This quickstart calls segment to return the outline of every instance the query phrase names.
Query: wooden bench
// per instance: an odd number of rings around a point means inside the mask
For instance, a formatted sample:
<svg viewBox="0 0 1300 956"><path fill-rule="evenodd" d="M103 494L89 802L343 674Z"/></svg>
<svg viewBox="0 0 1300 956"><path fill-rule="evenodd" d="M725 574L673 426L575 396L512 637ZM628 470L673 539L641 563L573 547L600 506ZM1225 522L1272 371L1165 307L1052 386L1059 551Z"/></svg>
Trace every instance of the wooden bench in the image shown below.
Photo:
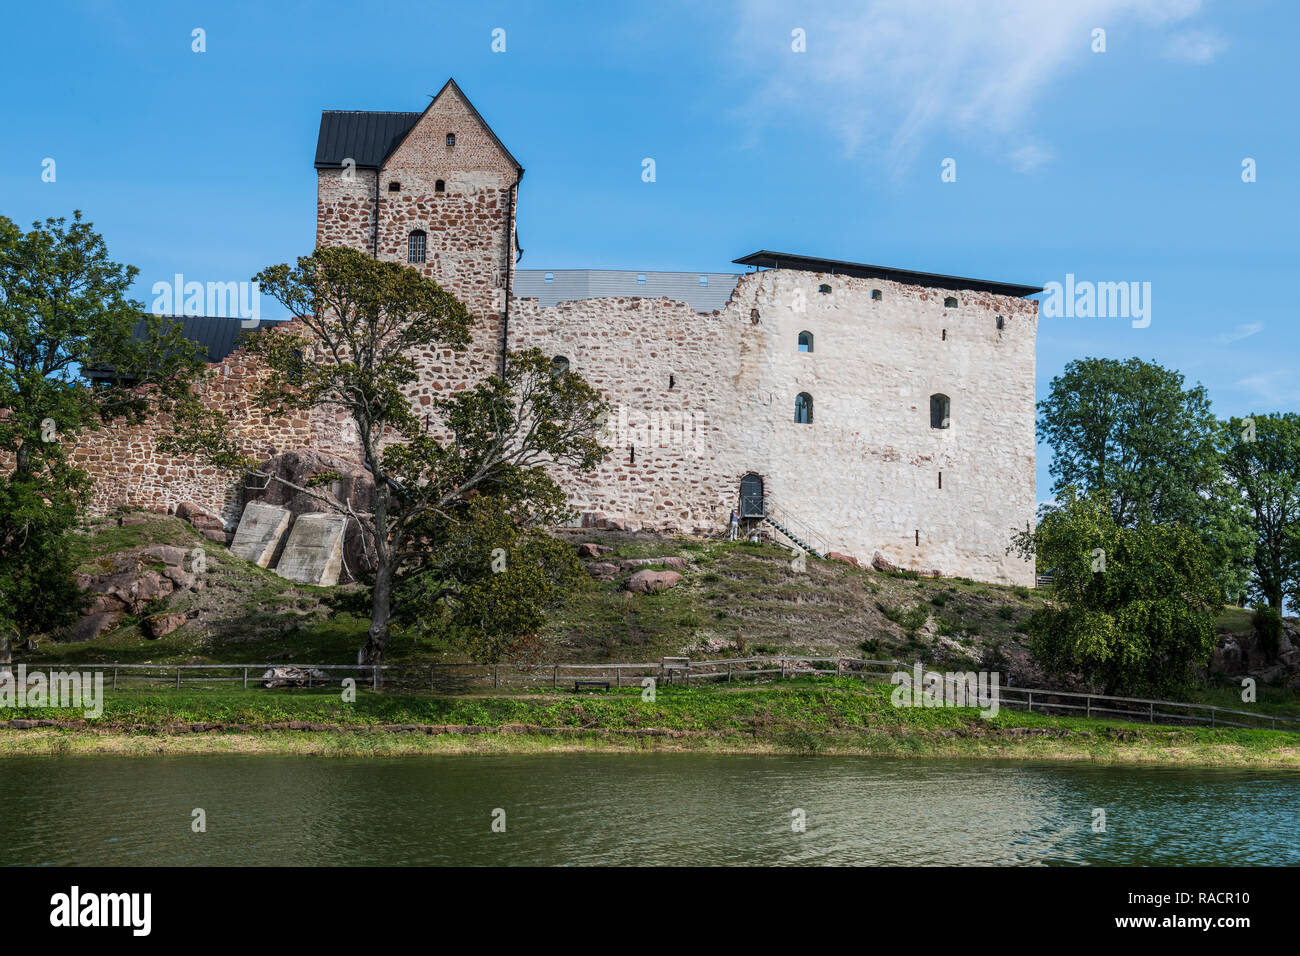
<svg viewBox="0 0 1300 956"><path fill-rule="evenodd" d="M605 690L610 689L610 682L606 680L584 679L579 679L574 681L574 692L577 693L581 687L599 687Z"/></svg>

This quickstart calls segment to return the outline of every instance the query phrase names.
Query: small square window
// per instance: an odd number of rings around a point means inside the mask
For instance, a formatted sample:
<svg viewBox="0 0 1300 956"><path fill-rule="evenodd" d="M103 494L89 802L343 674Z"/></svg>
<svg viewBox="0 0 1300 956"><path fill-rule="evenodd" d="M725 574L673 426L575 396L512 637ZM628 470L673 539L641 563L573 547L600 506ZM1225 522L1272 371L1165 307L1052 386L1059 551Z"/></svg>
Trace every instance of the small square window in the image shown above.
<svg viewBox="0 0 1300 956"><path fill-rule="evenodd" d="M699 275L699 285L702 287L708 287L708 275Z"/></svg>
<svg viewBox="0 0 1300 956"><path fill-rule="evenodd" d="M646 284L646 274L637 274L636 281L638 285L642 285Z"/></svg>
<svg viewBox="0 0 1300 956"><path fill-rule="evenodd" d="M873 289L871 292L871 299L874 301L878 301L882 300L882 294L881 290L877 289Z"/></svg>
<svg viewBox="0 0 1300 956"><path fill-rule="evenodd" d="M554 283L554 275L551 271L544 274L544 281L547 283Z"/></svg>
<svg viewBox="0 0 1300 956"><path fill-rule="evenodd" d="M388 192L399 192L401 188L400 182L396 181L391 181L388 185Z"/></svg>
<svg viewBox="0 0 1300 956"><path fill-rule="evenodd" d="M455 146L456 142L456 134L450 132L446 134L446 144L449 148Z"/></svg>

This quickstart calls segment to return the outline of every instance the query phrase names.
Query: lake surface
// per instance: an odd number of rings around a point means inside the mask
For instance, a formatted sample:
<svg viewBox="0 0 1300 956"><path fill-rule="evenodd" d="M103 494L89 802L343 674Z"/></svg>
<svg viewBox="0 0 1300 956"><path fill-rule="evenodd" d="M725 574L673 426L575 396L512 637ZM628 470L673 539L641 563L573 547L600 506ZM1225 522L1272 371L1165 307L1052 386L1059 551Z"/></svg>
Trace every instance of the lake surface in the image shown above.
<svg viewBox="0 0 1300 956"><path fill-rule="evenodd" d="M0 865L99 865L590 865L1060 864L1239 865L1300 864L1300 773L1114 768L979 762L693 755L544 754L521 756L432 756L395 759L346 759L272 756L46 757L0 758ZM191 831L194 808L206 811L206 833ZM1106 810L1106 833L1093 832L1094 808ZM493 813L505 810L505 833L492 832ZM805 833L791 829L796 809L804 811Z"/></svg>

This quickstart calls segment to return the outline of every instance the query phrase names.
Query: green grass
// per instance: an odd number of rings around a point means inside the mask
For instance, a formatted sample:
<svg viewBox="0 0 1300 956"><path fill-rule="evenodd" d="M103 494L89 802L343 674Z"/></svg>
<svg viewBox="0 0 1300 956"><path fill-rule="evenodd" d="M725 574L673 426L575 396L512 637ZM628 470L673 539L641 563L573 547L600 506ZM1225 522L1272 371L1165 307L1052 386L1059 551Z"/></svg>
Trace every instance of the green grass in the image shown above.
<svg viewBox="0 0 1300 956"><path fill-rule="evenodd" d="M453 737L477 736L460 728L495 728L514 724L516 733L489 743L443 742L437 746L476 749L546 749L539 736L547 729L565 733L563 747L600 748L620 739L641 750L658 740L669 749L881 754L921 757L954 756L1003 757L1181 764L1255 765L1300 768L1300 738L1281 732L1154 727L1096 719L1054 717L1007 710L986 721L975 709L893 707L888 685L866 685L847 678L691 688L660 686L655 702L642 701L640 688L580 695L542 691L515 694L443 696L360 692L355 703L344 702L337 690L250 691L228 687L171 691L123 691L106 696L104 716L78 729L11 730L0 734L0 753L189 750L231 749L218 732L176 735L177 725L219 724L245 741L244 749L292 752L306 747L316 753L415 752L430 749L422 734L410 734L409 746L363 738L386 725L450 726ZM294 736L270 725L299 721L327 727ZM28 710L11 717L67 719L66 712ZM302 737L318 737L316 744L303 744Z"/></svg>

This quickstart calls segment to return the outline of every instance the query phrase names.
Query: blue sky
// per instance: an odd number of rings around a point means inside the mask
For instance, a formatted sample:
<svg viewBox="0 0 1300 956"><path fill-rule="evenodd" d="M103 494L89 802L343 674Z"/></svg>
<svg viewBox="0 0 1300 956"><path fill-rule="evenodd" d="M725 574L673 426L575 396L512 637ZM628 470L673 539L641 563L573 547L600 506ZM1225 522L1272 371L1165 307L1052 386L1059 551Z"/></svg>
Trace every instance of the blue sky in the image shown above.
<svg viewBox="0 0 1300 956"><path fill-rule="evenodd" d="M452 75L527 170L518 207L524 266L739 271L729 260L760 248L1035 284L1078 279L1151 282L1151 324L1138 330L1126 319L1043 318L1038 337L1038 394L1072 357L1134 355L1173 367L1208 387L1219 415L1300 408L1300 333L1294 321L1300 131L1295 109L1297 5L1290 2L881 0L867 3L675 2L650 3L245 3L51 2L10 7L0 41L4 112L0 128L0 212L22 224L81 208L105 235L114 258L140 267L138 298L177 272L201 282L249 279L262 266L309 251L315 239L314 147L321 109L419 110ZM1039 448L1038 497L1049 497L1048 449ZM191 51L193 28L206 31L206 53ZM941 163L956 160L956 182L941 181ZM656 182L640 178L645 157L656 160ZM56 182L40 179L46 157L56 160ZM1256 160L1256 182L1242 182L1244 159ZM505 29L505 53L490 50L496 28ZM1105 52L1093 52L1096 28L1105 29ZM806 50L792 50L794 30L803 30Z"/></svg>

